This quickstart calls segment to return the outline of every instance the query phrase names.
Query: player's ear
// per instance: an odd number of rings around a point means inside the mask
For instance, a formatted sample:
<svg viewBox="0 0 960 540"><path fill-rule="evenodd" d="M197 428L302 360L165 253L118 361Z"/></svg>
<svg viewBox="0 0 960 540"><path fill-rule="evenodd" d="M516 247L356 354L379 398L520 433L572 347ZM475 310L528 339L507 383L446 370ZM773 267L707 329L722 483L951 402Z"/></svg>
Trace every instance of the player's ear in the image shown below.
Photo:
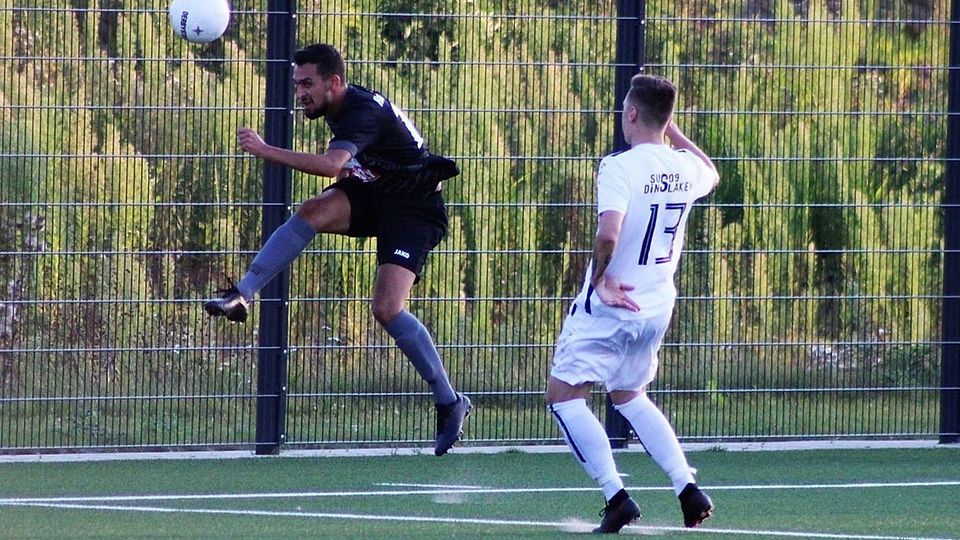
<svg viewBox="0 0 960 540"><path fill-rule="evenodd" d="M344 79L338 74L331 74L328 80L330 87L341 87L345 85Z"/></svg>

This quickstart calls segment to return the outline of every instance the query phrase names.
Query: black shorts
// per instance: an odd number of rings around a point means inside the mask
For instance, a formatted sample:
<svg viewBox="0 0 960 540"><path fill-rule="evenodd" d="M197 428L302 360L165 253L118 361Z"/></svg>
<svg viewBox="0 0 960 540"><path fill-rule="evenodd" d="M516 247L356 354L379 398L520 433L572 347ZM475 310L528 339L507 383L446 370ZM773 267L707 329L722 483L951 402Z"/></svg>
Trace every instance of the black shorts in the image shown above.
<svg viewBox="0 0 960 540"><path fill-rule="evenodd" d="M325 189L338 189L345 193L351 206L349 230L344 234L353 237L377 237L377 264L395 264L411 270L418 279L429 251L436 247L446 234L448 221L443 199L440 191L425 195L408 196L383 193L373 185L354 178L346 178L335 183Z"/></svg>

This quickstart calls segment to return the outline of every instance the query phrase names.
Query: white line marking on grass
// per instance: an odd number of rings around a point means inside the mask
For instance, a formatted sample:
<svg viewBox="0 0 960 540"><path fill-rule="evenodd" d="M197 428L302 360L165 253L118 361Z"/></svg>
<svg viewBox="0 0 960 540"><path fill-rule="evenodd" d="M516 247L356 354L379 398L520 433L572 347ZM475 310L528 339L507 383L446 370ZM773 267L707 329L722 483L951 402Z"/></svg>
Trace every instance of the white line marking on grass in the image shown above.
<svg viewBox="0 0 960 540"><path fill-rule="evenodd" d="M377 486L390 487L427 488L452 489L483 489L485 486L467 485L458 485L436 484L406 483L399 483L385 482L383 483L373 483Z"/></svg>
<svg viewBox="0 0 960 540"><path fill-rule="evenodd" d="M44 507L62 509L82 509L164 513L224 514L230 515L282 517L305 517L380 521L417 522L458 523L476 524L546 526L557 525L549 522L500 520L475 518L448 518L424 516L412 516L370 515L347 513L312 512L294 511L239 510L223 509L172 508L160 507L137 507L106 505L35 503L17 503L10 506Z"/></svg>
<svg viewBox="0 0 960 540"><path fill-rule="evenodd" d="M596 487L580 487L576 488L490 488L468 489L430 489L408 490L353 491L311 492L255 493L217 494L133 495L20 498L0 498L0 505L11 504L98 502L197 500L275 499L288 498L365 497L428 495L463 494L547 493L552 492L573 492L598 491Z"/></svg>
<svg viewBox="0 0 960 540"><path fill-rule="evenodd" d="M268 459L295 458L341 457L429 456L433 459L433 447L411 448L390 448L297 449L284 447L280 455L258 455L249 450L237 451L134 452L107 452L72 454L32 454L0 455L0 463L65 462L86 462L136 460ZM693 442L680 444L685 452L708 451L760 451L805 450L908 449L944 448L960 450L960 444L941 444L935 439L914 440L847 440L795 441L705 443ZM547 444L541 445L466 446L452 448L452 454L501 454L511 452L526 454L549 454L570 452L566 445ZM641 445L635 444L627 448L615 450L615 453L646 453Z"/></svg>
<svg viewBox="0 0 960 540"><path fill-rule="evenodd" d="M43 503L16 503L11 506L43 507L60 509L105 510L151 513L173 513L229 515L271 517L299 517L378 521L406 522L447 523L487 525L520 526L561 528L570 527L570 521L560 522L474 518L452 518L421 516L368 515L362 514L290 511L245 510L145 507L136 507L105 505L59 504ZM707 534L798 537L849 540L955 540L947 538L844 534L792 531L717 529L706 527L691 529L663 526L627 526L628 531L642 534L649 531L666 532L681 532Z"/></svg>
<svg viewBox="0 0 960 540"><path fill-rule="evenodd" d="M805 489L832 489L865 488L906 487L926 487L949 486L956 486L960 485L960 480L952 481L926 481L904 482L872 482L850 483L822 484L771 484L731 486L701 486L702 489L718 491L723 490L775 490L780 489L785 490L796 489L800 490ZM631 489L645 489L643 488L628 488Z"/></svg>
<svg viewBox="0 0 960 540"><path fill-rule="evenodd" d="M164 494L54 497L0 498L0 505L13 504L66 503L87 502L122 502L188 500L218 500L345 497L369 497L462 494L520 494L582 492L596 492L598 487L495 488L482 488L419 489L411 490L280 492L266 493L178 494ZM822 484L711 486L700 486L706 491L741 490L750 490L831 489L905 487L960 486L960 481L935 481L929 482L853 483L831 484ZM628 491L673 491L671 486L627 486Z"/></svg>
<svg viewBox="0 0 960 540"><path fill-rule="evenodd" d="M708 534L715 534L745 536L771 536L856 540L956 540L948 537L920 537L902 536L868 535L836 533L826 533L806 531L747 530L743 529L724 529L704 527L692 529L677 527L658 527L628 526L632 529L681 532Z"/></svg>

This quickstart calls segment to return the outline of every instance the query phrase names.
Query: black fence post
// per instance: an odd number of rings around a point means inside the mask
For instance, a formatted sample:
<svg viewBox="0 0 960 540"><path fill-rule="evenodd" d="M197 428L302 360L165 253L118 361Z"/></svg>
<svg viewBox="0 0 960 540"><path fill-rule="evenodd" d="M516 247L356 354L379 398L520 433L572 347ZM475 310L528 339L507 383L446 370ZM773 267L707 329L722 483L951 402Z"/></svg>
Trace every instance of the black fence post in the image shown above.
<svg viewBox="0 0 960 540"><path fill-rule="evenodd" d="M621 151L626 150L627 146L622 133L622 120L619 113L622 105L622 101L630 87L630 81L633 76L644 69L645 39L645 1L629 0L618 0L615 89L615 107L618 113L615 117L615 125L614 134L615 140L614 151Z"/></svg>
<svg viewBox="0 0 960 540"><path fill-rule="evenodd" d="M617 111L615 115L614 151L621 151L627 148L622 132L622 123L620 112L622 101L630 87L630 80L637 73L643 69L644 61L645 17L645 1L629 0L618 0L617 13L617 38L614 106ZM624 448L628 446L630 430L629 422L614 408L609 396L606 397L605 429L612 448Z"/></svg>
<svg viewBox="0 0 960 540"><path fill-rule="evenodd" d="M259 327L256 439L256 454L277 454L285 439L285 423L287 380L289 269L285 269L261 291ZM292 140L294 106L290 65L295 46L296 24L294 0L269 0L267 21L266 112L263 137L267 143L290 149ZM265 161L263 184L262 231L264 241L290 217L292 173L288 168Z"/></svg>
<svg viewBox="0 0 960 540"><path fill-rule="evenodd" d="M960 160L960 87L960 0L953 0L951 10L949 66L948 77L946 176L943 204L944 234L942 329L940 434L939 443L960 443Z"/></svg>

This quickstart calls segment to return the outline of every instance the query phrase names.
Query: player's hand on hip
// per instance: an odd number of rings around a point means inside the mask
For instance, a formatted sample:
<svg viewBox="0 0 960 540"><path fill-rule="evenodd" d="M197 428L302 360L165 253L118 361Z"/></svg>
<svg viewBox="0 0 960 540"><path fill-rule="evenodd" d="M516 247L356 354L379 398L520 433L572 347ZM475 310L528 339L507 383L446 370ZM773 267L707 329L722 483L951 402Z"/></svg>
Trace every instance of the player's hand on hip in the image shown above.
<svg viewBox="0 0 960 540"><path fill-rule="evenodd" d="M640 312L640 307L626 294L635 288L630 285L624 284L613 278L606 276L595 286L595 291L602 302L608 306L626 309L633 312Z"/></svg>
<svg viewBox="0 0 960 540"><path fill-rule="evenodd" d="M251 128L242 127L237 129L237 137L240 147L245 151L254 155L261 156L267 147L267 145L257 132Z"/></svg>

